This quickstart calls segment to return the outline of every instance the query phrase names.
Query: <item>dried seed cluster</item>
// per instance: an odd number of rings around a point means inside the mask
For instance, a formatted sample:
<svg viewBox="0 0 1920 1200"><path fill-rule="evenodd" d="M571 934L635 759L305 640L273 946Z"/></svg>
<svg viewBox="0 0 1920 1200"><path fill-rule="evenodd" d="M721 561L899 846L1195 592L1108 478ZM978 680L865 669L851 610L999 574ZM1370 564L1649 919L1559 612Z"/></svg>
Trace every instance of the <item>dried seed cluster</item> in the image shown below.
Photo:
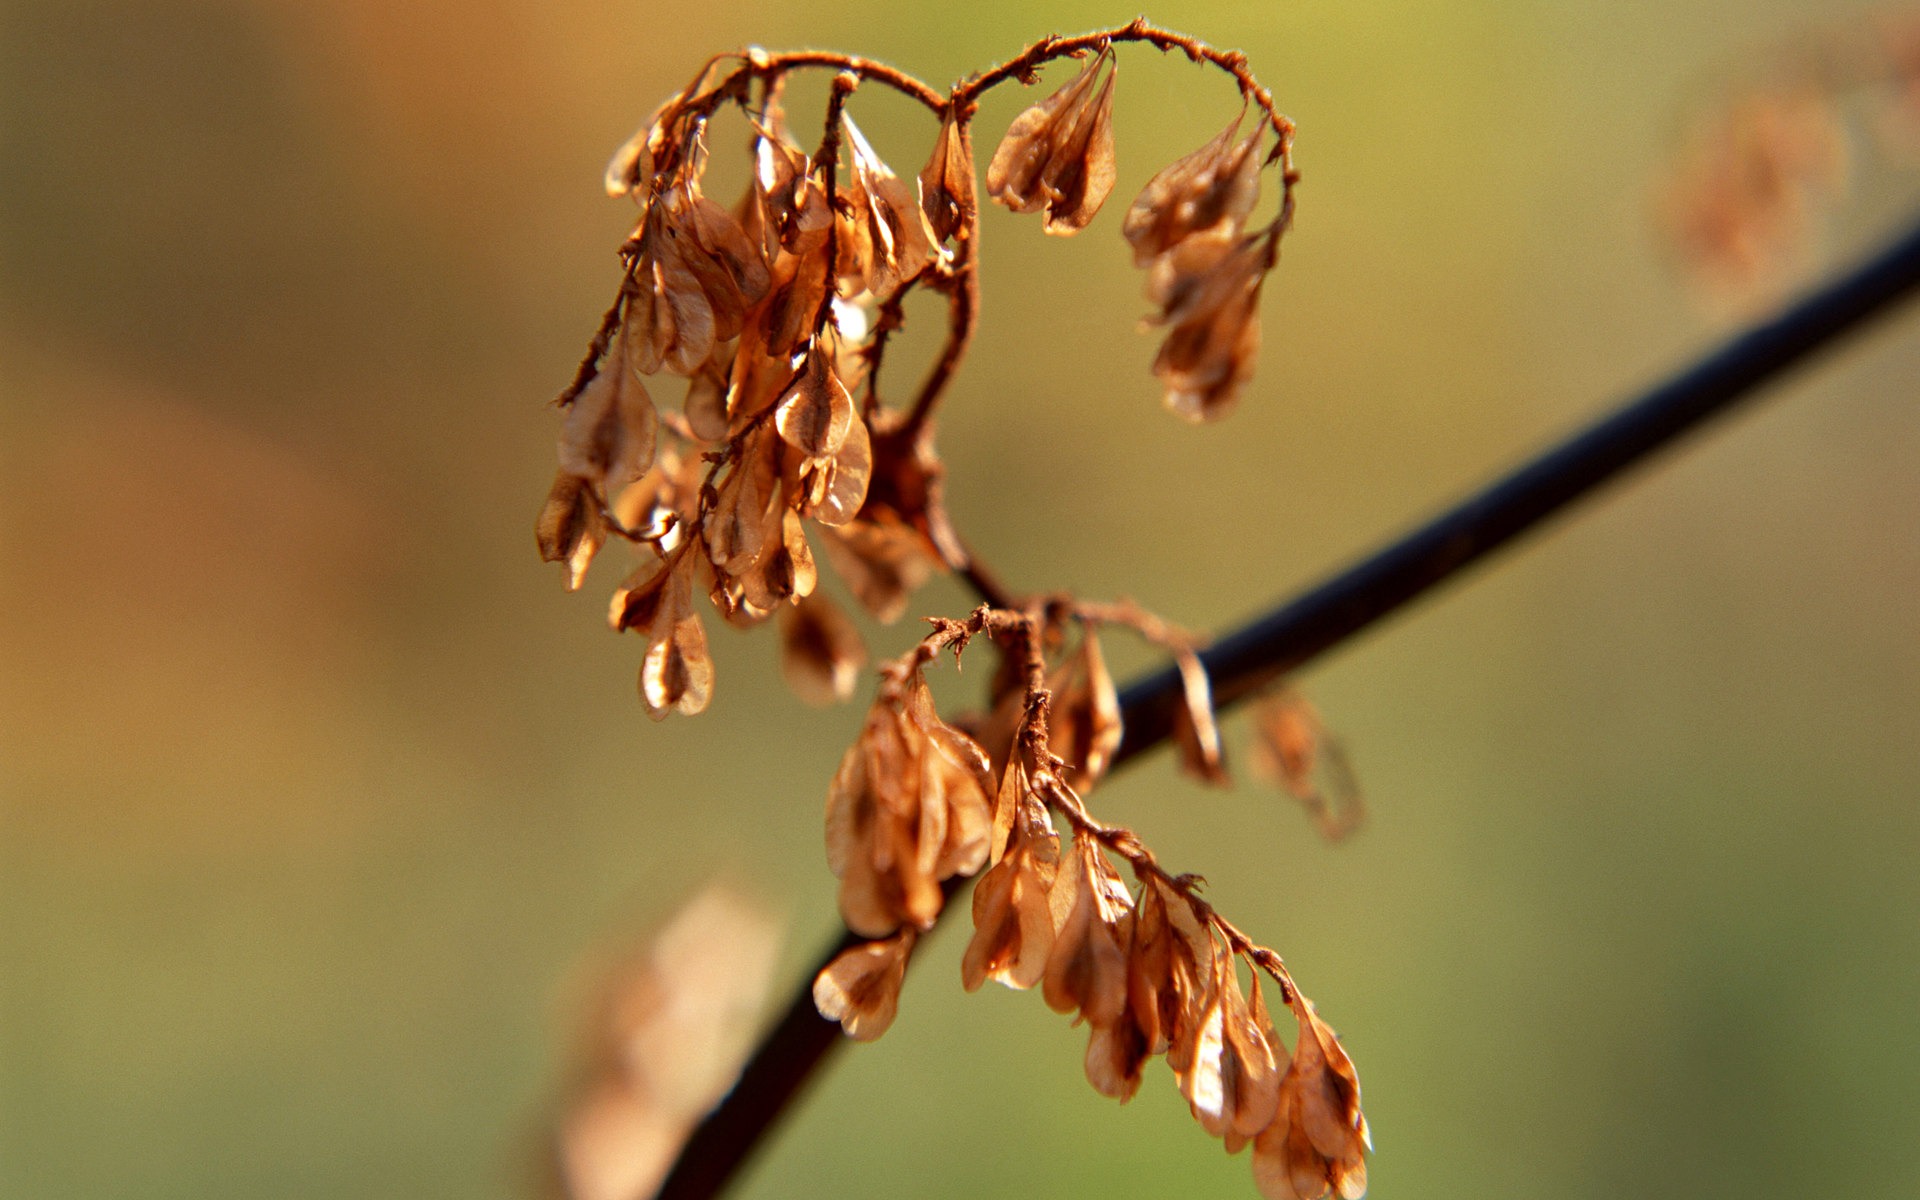
<svg viewBox="0 0 1920 1200"><path fill-rule="evenodd" d="M1255 1181L1268 1197L1361 1196L1369 1141L1351 1061L1274 952L1252 942L1199 896L1199 877L1167 873L1131 831L1097 822L1082 801L1111 765L1122 735L1120 707L1099 646L1101 626L1125 627L1175 656L1186 689L1179 743L1188 770L1215 783L1227 778L1208 679L1189 636L1131 605L1011 596L968 551L947 520L932 418L971 340L978 307L978 217L972 127L981 95L1009 79L1032 85L1048 61L1084 60L1073 78L1014 119L985 170L989 198L1063 236L1087 227L1116 185L1112 107L1120 44L1142 42L1224 72L1238 84L1243 110L1219 135L1151 178L1121 222L1165 337L1153 364L1171 410L1196 422L1225 414L1250 376L1259 345L1258 296L1293 210L1292 128L1240 57L1142 22L1079 37L1046 39L943 93L883 65L833 53L749 51L712 60L613 157L606 186L639 206L619 291L561 404L560 470L537 523L539 549L576 587L608 539L632 542L643 563L612 596L610 624L647 636L639 688L650 715L701 712L712 698L713 671L698 592L727 623L750 627L778 614L786 678L806 700L850 697L867 657L854 623L820 593L816 546L869 614L892 622L936 570L960 571L986 602L963 621L932 617L933 633L882 669L875 702L828 788L827 849L847 927L870 940L836 959L815 981L816 1004L857 1039L877 1038L893 1020L910 955L960 881L979 875L962 982L1040 988L1049 1005L1090 1025L1086 1073L1104 1095L1132 1097L1148 1059L1164 1054L1202 1127L1234 1151L1252 1143ZM939 120L930 155L912 183L884 161L854 123L848 102L868 82L914 99ZM889 405L879 383L888 340L904 323L903 297L922 286L947 297L946 342L910 402ZM924 672L943 653L985 636L1002 655L985 716L948 720L937 711ZM745 119L752 181L730 208L702 191L713 118L732 107ZM795 141L782 102L787 75L811 67L836 71L816 149ZM1266 721L1284 785L1305 798L1320 726ZM1271 1024L1261 975L1297 1019L1292 1051ZM1249 229L1267 167L1281 182L1276 215ZM681 405L662 413L649 391L665 375L685 379Z"/></svg>
<svg viewBox="0 0 1920 1200"><path fill-rule="evenodd" d="M990 979L1019 990L1040 986L1047 1005L1090 1026L1085 1072L1098 1092L1125 1102L1137 1092L1149 1058L1164 1055L1197 1121L1232 1153L1252 1143L1254 1178L1267 1197L1359 1197L1365 1192L1369 1136L1352 1063L1275 953L1252 942L1200 897L1198 877L1168 873L1132 832L1093 819L1081 798L1100 778L1120 737L1118 703L1096 639L1101 622L1118 621L1190 659L1191 648L1152 617L1125 606L1080 605L1064 598L1016 611L982 606L965 621L941 621L914 651L882 667L883 684L858 741L847 753L828 793L828 860L841 880L840 906L849 928L874 940L839 955L814 981L815 1004L858 1040L876 1039L891 1025L916 938L934 925L944 903L943 880L987 868L972 892L973 933L962 962L962 982L970 992ZM1018 680L973 735L945 723L933 711L923 672L946 649L959 655L983 633L1000 645ZM1261 975L1265 974L1296 1018L1297 1037L1290 1053L1269 1017ZM1220 763L1203 757L1218 735L1186 739L1188 769L1217 775ZM1189 711L1212 730L1211 704L1189 690ZM1131 890L1113 864L1117 858L1135 877ZM1072 651L1063 650L1070 624L1080 630Z"/></svg>

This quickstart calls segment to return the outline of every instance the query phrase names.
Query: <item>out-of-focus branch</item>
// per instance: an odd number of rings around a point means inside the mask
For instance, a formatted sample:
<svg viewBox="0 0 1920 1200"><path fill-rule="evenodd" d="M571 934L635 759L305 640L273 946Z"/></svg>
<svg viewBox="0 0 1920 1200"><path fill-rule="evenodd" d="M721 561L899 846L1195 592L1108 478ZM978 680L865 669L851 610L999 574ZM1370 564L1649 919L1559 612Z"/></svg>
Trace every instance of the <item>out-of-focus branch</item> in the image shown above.
<svg viewBox="0 0 1920 1200"><path fill-rule="evenodd" d="M1720 412L1757 397L1762 386L1887 310L1920 286L1920 224L1885 252L1773 318L1759 323L1644 396L1552 448L1440 516L1298 597L1223 637L1202 654L1217 706L1230 706L1350 639L1630 469ZM830 1052L843 1040L839 1025L815 1012L809 974L780 1019L763 1037L733 1089L694 1131L657 1195L659 1200L702 1200L719 1194ZM1166 742L1182 695L1178 671L1170 667L1127 688L1121 696L1125 732L1115 765ZM822 957L821 966L863 940L847 934Z"/></svg>

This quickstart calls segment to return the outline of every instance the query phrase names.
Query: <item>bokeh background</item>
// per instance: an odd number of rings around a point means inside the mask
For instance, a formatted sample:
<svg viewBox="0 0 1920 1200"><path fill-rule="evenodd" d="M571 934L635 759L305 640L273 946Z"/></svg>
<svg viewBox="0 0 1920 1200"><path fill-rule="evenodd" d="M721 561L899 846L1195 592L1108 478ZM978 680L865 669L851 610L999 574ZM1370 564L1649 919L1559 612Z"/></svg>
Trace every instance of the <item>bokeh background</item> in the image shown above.
<svg viewBox="0 0 1920 1200"><path fill-rule="evenodd" d="M630 209L599 191L605 156L712 51L750 43L857 50L943 82L1008 55L1031 37L1130 19L1096 3L547 3L540 0L11 0L0 37L0 1195L28 1198L524 1196L583 967L719 876L785 915L781 987L798 980L834 922L818 827L825 784L858 716L802 709L778 683L774 638L715 631L720 685L708 715L651 725L632 691L641 644L605 633L606 565L573 597L533 555L532 520L551 474L557 392L611 293ZM1255 786L1204 792L1154 760L1097 798L1177 866L1205 871L1222 910L1281 950L1358 1061L1377 1138L1376 1197L1912 1195L1920 1188L1920 538L1920 316L1906 313L1524 547L1318 665L1303 682L1357 757L1373 821L1350 845L1325 847L1295 808ZM1156 168L1215 133L1235 106L1225 83L1140 48L1125 54L1115 113L1122 177L1108 213L1071 242L996 211L986 216L984 326L942 430L958 523L1016 585L1130 595L1196 628L1221 628L1322 574L1705 348L1722 334L1659 252L1648 204L1692 114L1760 53L1871 10L1835 0L1501 3L1184 3L1150 15L1246 52L1300 127L1301 213L1264 301L1267 347L1256 385L1229 422L1195 431L1160 412L1116 209ZM1253 1195L1246 1168L1198 1131L1159 1064L1136 1102L1117 1109L1080 1077L1084 1038L1032 996L957 987L961 936L945 931L917 963L891 1034L842 1058L750 1170L742 1196ZM1868 165L1825 247L1831 264L1872 246L1920 196L1920 174ZM876 92L854 106L884 156L917 170L932 126ZM981 116L983 151L1025 101L1000 92ZM941 583L918 607L958 613L964 595Z"/></svg>

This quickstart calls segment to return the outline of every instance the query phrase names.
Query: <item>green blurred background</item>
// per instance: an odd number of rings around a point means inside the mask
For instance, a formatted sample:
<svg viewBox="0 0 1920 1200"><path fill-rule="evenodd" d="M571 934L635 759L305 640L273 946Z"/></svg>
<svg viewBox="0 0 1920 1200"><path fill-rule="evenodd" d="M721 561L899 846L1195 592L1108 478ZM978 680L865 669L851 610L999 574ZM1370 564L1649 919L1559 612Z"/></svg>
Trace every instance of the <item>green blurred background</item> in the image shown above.
<svg viewBox="0 0 1920 1200"><path fill-rule="evenodd" d="M819 829L823 789L857 715L803 710L778 683L774 638L717 631L718 699L705 717L651 725L632 691L641 645L604 632L605 565L571 598L533 553L531 523L553 468L550 409L608 298L631 209L599 191L605 156L714 49L822 45L877 56L944 83L1032 39L1134 16L1092 3L662 5L524 0L12 0L0 28L0 1195L23 1197L515 1197L552 1094L577 966L720 874L785 914L784 980L798 979L834 921ZM1375 1197L1901 1195L1920 1193L1920 639L1918 315L1907 313L1455 589L1326 659L1304 683L1356 755L1374 817L1351 845L1325 847L1295 809L1256 786L1206 793L1155 759L1097 797L1176 866L1207 872L1223 911L1282 951L1358 1061L1376 1134ZM1125 54L1115 114L1122 177L1110 209L1077 240L988 213L983 330L942 429L958 523L1015 585L1130 595L1196 628L1221 628L1316 577L1707 347L1722 333L1663 263L1647 203L1692 111L1756 53L1867 8L1832 0L1492 3L1188 3L1149 15L1246 52L1300 128L1301 213L1264 302L1266 350L1256 384L1230 421L1195 431L1160 412L1115 205L1231 115L1230 87L1141 48ZM892 1033L843 1057L751 1169L743 1196L1254 1195L1246 1172L1189 1120L1162 1065L1124 1109L1094 1095L1080 1074L1084 1038L1032 996L957 987L960 936L943 932L915 967ZM1896 225L1917 180L1869 168L1828 249L1841 262ZM877 92L854 103L883 156L917 170L931 127ZM983 154L1023 101L997 93L982 115ZM958 613L966 598L941 583L917 607Z"/></svg>

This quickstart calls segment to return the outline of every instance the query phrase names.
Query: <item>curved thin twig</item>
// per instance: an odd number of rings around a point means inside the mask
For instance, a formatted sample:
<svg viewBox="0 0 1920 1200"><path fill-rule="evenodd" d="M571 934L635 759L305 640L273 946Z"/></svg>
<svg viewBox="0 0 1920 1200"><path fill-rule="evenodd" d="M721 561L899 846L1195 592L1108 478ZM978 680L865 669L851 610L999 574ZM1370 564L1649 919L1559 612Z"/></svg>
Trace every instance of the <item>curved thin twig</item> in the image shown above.
<svg viewBox="0 0 1920 1200"><path fill-rule="evenodd" d="M1632 468L1712 417L1756 397L1763 386L1920 289L1920 223L1883 253L1777 316L1756 325L1639 399L1566 440L1407 536L1216 642L1203 656L1219 707L1233 704L1353 637ZM733 1089L694 1131L657 1194L657 1200L705 1200L720 1192L842 1037L838 1024L821 1017L813 1007L810 973L777 1024L763 1037ZM1128 687L1121 696L1126 735L1114 758L1116 766L1166 741L1181 694L1178 672L1170 668ZM821 957L821 966L864 940L848 934Z"/></svg>

